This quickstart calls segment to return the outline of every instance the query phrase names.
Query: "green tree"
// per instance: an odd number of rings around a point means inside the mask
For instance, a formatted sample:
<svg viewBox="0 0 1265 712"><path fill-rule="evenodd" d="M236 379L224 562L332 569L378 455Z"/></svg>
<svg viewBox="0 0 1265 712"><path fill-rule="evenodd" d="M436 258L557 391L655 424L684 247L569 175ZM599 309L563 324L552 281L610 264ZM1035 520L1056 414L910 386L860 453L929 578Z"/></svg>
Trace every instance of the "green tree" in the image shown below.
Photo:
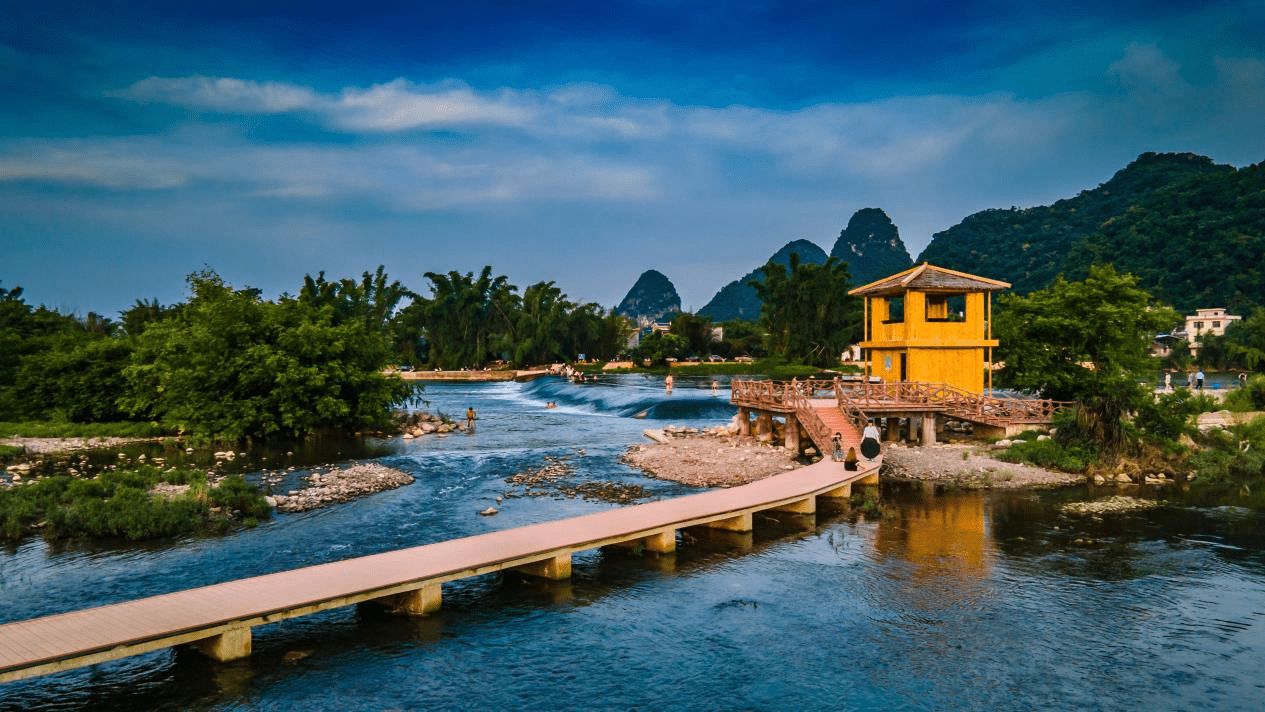
<svg viewBox="0 0 1265 712"><path fill-rule="evenodd" d="M392 410L412 392L405 382L380 374L390 355L388 334L370 330L363 319L336 320L334 305L317 305L310 299L283 298L276 303L262 300L257 289L234 289L210 270L190 275L191 298L174 316L148 326L137 340L137 350L125 372L132 390L124 403L133 413L146 415L176 429L229 440L307 437L321 430L351 431L385 425Z"/></svg>
<svg viewBox="0 0 1265 712"><path fill-rule="evenodd" d="M513 315L518 307L517 288L509 284L505 276L492 276L492 266L485 266L477 279L472 273L461 274L455 271L444 274L428 272L424 275L431 281L431 297L417 298L404 319L427 340L428 362L445 370L481 365L497 354L508 355L516 338Z"/></svg>
<svg viewBox="0 0 1265 712"><path fill-rule="evenodd" d="M686 355L689 347L688 343L684 338L667 332L653 331L642 339L640 344L633 354L635 360L639 361L647 359L654 365L663 365L668 358L679 359Z"/></svg>
<svg viewBox="0 0 1265 712"><path fill-rule="evenodd" d="M763 280L749 282L759 293L762 303L760 323L768 333L769 351L788 360L805 362L821 366L831 366L837 364L841 351L859 337L862 324L862 308L860 300L847 294L852 283L845 263L833 257L822 265L801 263L797 254L791 254L787 267L771 262L761 269Z"/></svg>
<svg viewBox="0 0 1265 712"><path fill-rule="evenodd" d="M703 356L710 354L712 345L712 323L710 318L703 317L688 313L680 313L671 321L670 333L680 336L686 340L691 354Z"/></svg>
<svg viewBox="0 0 1265 712"><path fill-rule="evenodd" d="M993 332L1000 341L997 356L1005 365L1000 374L1001 382L1023 390L1036 391L1051 399L1078 401L1077 422L1082 433L1109 451L1117 451L1125 442L1125 418L1150 393L1137 384L1154 370L1148 350L1156 333L1169 330L1182 320L1173 309L1151 305L1151 295L1138 287L1135 276L1117 273L1113 266L1093 266L1084 282L1069 282L1060 277L1047 289L1035 291L1026 296L1008 295L1000 297Z"/></svg>

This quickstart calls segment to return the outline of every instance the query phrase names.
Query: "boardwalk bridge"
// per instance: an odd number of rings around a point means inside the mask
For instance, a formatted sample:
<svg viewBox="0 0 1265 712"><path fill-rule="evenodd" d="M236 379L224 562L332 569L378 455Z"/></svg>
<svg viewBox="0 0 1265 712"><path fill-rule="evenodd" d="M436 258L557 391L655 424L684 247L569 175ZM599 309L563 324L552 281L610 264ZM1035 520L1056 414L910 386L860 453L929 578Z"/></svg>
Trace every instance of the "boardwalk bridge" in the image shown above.
<svg viewBox="0 0 1265 712"><path fill-rule="evenodd" d="M902 439L902 428L908 428L907 438L931 445L936 441L937 426L950 419L971 423L976 434L986 437L1008 437L1029 428L1050 425L1055 411L1073 404L1054 400L1006 398L977 394L951 385L910 382L885 383L836 377L832 380L812 379L802 381L742 380L732 382L731 402L737 406L740 433L768 441L772 440L775 416L783 418L784 444L789 449L802 449L804 434L823 452L827 450L833 433L842 432L845 442L856 438L867 421L885 424L885 440L894 441Z"/></svg>
<svg viewBox="0 0 1265 712"><path fill-rule="evenodd" d="M253 627L348 605L374 605L402 615L423 615L440 609L443 583L503 571L552 580L570 579L573 553L604 547L629 547L656 555L669 555L676 551L679 532L690 528L695 534L749 548L757 513L776 511L812 522L820 503L847 502L854 484L877 484L881 455L852 471L829 459L749 484L425 545L0 625L0 683L71 669L181 645L193 646L216 660L227 661L251 655ZM831 419L826 427L844 427Z"/></svg>

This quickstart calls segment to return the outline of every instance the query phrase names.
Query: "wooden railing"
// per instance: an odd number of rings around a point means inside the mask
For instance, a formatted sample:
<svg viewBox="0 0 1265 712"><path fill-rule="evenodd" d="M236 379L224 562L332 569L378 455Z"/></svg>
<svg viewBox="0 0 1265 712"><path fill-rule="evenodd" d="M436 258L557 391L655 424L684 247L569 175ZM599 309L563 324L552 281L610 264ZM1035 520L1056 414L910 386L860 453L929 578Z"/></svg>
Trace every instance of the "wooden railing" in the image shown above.
<svg viewBox="0 0 1265 712"><path fill-rule="evenodd" d="M834 396L842 413L860 429L864 427L867 410L890 409L894 406L906 405L940 410L953 417L971 421L998 425L1051 422L1055 412L1074 403L1043 399L1001 398L973 393L951 385L914 382L851 382L838 380L809 379L804 381L738 380L731 383L732 401L737 405L781 412L795 411L805 423L819 419L808 417L810 399L827 392Z"/></svg>
<svg viewBox="0 0 1265 712"><path fill-rule="evenodd" d="M951 385L914 382L890 383L844 383L839 393L859 408L905 404L941 407L946 414L962 419L997 424L1049 423L1056 411L1074 405L1074 403L1044 399L1000 398L973 393Z"/></svg>
<svg viewBox="0 0 1265 712"><path fill-rule="evenodd" d="M787 412L794 411L800 423L815 442L822 446L829 442L832 435L830 427L820 418L810 401L822 397L834 397L840 411L854 427L858 439L869 419L857 403L842 395L847 387L837 378L832 380L814 379L783 381L761 380L740 380L731 382L732 402L738 405L766 410Z"/></svg>

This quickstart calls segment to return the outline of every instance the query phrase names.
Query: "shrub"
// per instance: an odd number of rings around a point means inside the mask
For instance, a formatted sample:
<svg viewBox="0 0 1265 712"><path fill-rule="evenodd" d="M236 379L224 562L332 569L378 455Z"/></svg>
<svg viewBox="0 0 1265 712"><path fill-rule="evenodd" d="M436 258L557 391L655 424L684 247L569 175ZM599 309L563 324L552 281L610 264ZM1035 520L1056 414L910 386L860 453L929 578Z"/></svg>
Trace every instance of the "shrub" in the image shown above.
<svg viewBox="0 0 1265 712"><path fill-rule="evenodd" d="M1135 414L1134 423L1152 441L1172 441L1191 431L1189 421L1192 416L1202 411L1204 399L1211 400L1211 396L1192 396L1191 392L1182 387L1169 394L1161 394L1154 399L1142 401Z"/></svg>
<svg viewBox="0 0 1265 712"><path fill-rule="evenodd" d="M997 458L1007 462L1024 463L1074 473L1083 473L1090 464L1099 461L1098 453L1091 448L1081 444L1066 445L1052 439L1017 442L1005 451L998 454Z"/></svg>
<svg viewBox="0 0 1265 712"><path fill-rule="evenodd" d="M1265 410L1265 376L1255 376L1242 386L1230 392L1225 398L1224 405L1228 409L1241 412Z"/></svg>

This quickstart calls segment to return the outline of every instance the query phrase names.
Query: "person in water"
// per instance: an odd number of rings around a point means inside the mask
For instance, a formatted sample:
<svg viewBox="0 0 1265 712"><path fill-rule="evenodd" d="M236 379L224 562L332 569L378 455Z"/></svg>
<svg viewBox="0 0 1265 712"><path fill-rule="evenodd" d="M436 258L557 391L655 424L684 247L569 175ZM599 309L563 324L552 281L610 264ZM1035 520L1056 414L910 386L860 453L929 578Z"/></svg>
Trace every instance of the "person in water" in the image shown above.
<svg viewBox="0 0 1265 712"><path fill-rule="evenodd" d="M467 426L467 430L472 430L474 426L474 422L476 418L476 413L472 407L468 407L466 414Z"/></svg>
<svg viewBox="0 0 1265 712"><path fill-rule="evenodd" d="M668 374L665 379L665 388L666 394L670 395L673 389L673 376L670 374Z"/></svg>

